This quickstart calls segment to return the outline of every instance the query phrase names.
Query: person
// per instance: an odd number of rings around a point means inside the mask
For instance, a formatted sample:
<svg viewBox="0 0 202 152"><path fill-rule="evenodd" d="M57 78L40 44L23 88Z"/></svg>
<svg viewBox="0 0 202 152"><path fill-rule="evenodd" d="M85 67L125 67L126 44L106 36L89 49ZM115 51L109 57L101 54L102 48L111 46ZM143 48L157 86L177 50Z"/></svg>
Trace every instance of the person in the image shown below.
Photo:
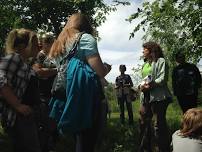
<svg viewBox="0 0 202 152"><path fill-rule="evenodd" d="M105 97L102 101L101 106L101 118L102 116L101 121L102 119L101 123L102 122L100 127L103 127L103 129L105 125L106 127L107 120L107 116L109 108L109 104L107 98L107 94L106 96L105 90L109 83L105 78L102 78L101 81L103 92L105 93Z"/></svg>
<svg viewBox="0 0 202 152"><path fill-rule="evenodd" d="M148 151L152 151L152 146L151 142L152 138L152 126L151 128L152 116L154 119L154 131L157 144L158 148L160 152L166 152L170 151L168 130L166 120L166 111L168 106L171 101L171 94L167 86L168 76L168 72L169 70L161 48L156 42L147 42L143 44L143 55L145 63L143 65L141 70L143 81L138 87L141 92L140 97L140 121L139 119L140 127L140 142L139 151L141 152Z"/></svg>
<svg viewBox="0 0 202 152"><path fill-rule="evenodd" d="M172 76L172 82L173 92L174 94L177 98L179 104L184 114L187 111L188 109L197 107L197 104L198 90L201 86L201 75L198 68L194 64L188 63L185 60L185 55L181 52L177 52L175 59L176 57L177 66L173 69Z"/></svg>
<svg viewBox="0 0 202 152"><path fill-rule="evenodd" d="M127 108L128 112L129 122L130 125L133 124L133 116L132 103L129 96L131 86L132 87L133 87L133 83L130 76L127 74L125 74L126 68L126 66L124 65L120 65L119 68L119 70L121 74L116 78L115 83L115 87L117 94L118 103L120 107L120 119L122 124L126 123L125 122L124 109L124 104L126 103Z"/></svg>
<svg viewBox="0 0 202 152"><path fill-rule="evenodd" d="M55 39L54 35L50 33L47 32L40 37L41 42L40 40L39 47L40 45L42 50L38 53L34 63L32 66L35 71L37 74L39 81L39 90L41 103L40 106L41 111L40 124L40 132L39 134L40 138L41 148L43 152L47 152L51 150L55 150L57 137L57 130L55 121L49 118L49 109L48 105L51 98L51 90L53 83L55 77L57 73L57 70L55 65L52 61L48 59L48 55L50 51L52 45Z"/></svg>
<svg viewBox="0 0 202 152"><path fill-rule="evenodd" d="M173 152L201 152L202 150L202 110L201 108L192 108L190 109L189 109L184 113L182 121L181 129L173 133L172 138L172 142Z"/></svg>
<svg viewBox="0 0 202 152"><path fill-rule="evenodd" d="M108 64L103 64L98 51L96 39L93 36L93 29L91 24L87 16L81 13L75 13L70 16L67 23L60 34L55 42L54 42L49 55L50 58L55 60L57 66L59 66L62 60L66 56L73 50L74 51L73 56L69 61L67 65L67 74L66 99L60 99L55 96L50 100L54 101L50 103L51 110L50 117L54 118L58 123L58 128L62 134L65 130L69 131L75 135L76 143L76 152L93 152L95 149L95 145L97 141L97 137L98 131L97 132L98 118L97 120L100 110L100 104L103 99L102 89L100 79L104 78L107 73L111 70L111 66ZM68 119L72 116L76 119L72 119L77 121L77 117L80 121L72 129ZM82 75L85 73L86 75Z"/></svg>
<svg viewBox="0 0 202 152"><path fill-rule="evenodd" d="M51 90L54 79L57 73L57 70L55 65L52 61L48 59L48 55L50 51L52 45L55 39L53 35L54 34L47 33L45 34L43 34L41 38L41 45L42 49L37 55L36 60L33 66L34 71L35 70L39 77L39 81L40 95L42 101L47 104L49 103L51 96Z"/></svg>
<svg viewBox="0 0 202 152"><path fill-rule="evenodd" d="M35 73L27 62L29 57L35 57L39 51L38 46L38 41L36 33L30 30L21 28L22 29L14 29L11 31L9 33L6 40L6 56L0 59L0 92L1 116L2 114L1 121L2 126L7 133L12 142L14 152L41 152L40 143L39 143L37 123L34 118L34 106L39 98L36 98L38 94L35 81L32 82ZM30 95L30 91L32 91L32 95Z"/></svg>

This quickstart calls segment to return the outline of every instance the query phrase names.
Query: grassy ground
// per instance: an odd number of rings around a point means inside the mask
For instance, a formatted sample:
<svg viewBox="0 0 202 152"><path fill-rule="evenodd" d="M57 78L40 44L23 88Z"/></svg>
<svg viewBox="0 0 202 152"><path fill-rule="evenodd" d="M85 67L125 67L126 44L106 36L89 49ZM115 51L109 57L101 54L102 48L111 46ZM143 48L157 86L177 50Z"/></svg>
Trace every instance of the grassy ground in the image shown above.
<svg viewBox="0 0 202 152"><path fill-rule="evenodd" d="M111 117L112 118L108 119L107 126L103 134L103 142L98 146L97 151L100 152L133 152L137 151L138 145L138 114L137 110L139 105L137 101L133 106L134 114L134 119L135 121L133 126L129 126L126 122L126 125L121 125L119 121L119 113L112 113ZM177 105L173 103L169 106L167 114L168 123L171 133L179 127L179 122L181 115L181 113ZM67 138L61 138L57 145L57 151L60 152L72 152L73 150L73 141L71 137ZM7 137L3 132L1 129L0 134L0 151L3 152L10 152L10 145L9 141Z"/></svg>
<svg viewBox="0 0 202 152"><path fill-rule="evenodd" d="M119 119L119 113L112 113L111 117L112 118L108 119L107 126L103 134L103 139L102 144L98 145L97 152L137 152L138 146L138 113L137 108L138 110L139 105L138 103L134 103L134 119L135 121L133 126L129 126L127 123L124 125L120 124ZM167 117L169 129L171 134L180 127L180 119L182 114L177 104L173 103L171 105L170 103L167 113ZM72 148L73 143L72 140L68 139L61 139L57 146L58 152L73 152L73 146ZM67 146L70 145L69 147Z"/></svg>
<svg viewBox="0 0 202 152"><path fill-rule="evenodd" d="M101 144L97 147L97 152L136 152L138 147L138 110L139 104L140 103L137 102L133 103L134 116L135 121L133 126L125 125L124 126L120 124L119 119L119 113L115 112L113 112L110 119L108 119L107 126L103 134L103 140ZM167 120L169 128L170 134L171 135L175 130L179 129L180 125L180 121L182 114L177 103L173 101L173 103L169 105L167 112ZM58 141L57 148L57 152L73 152L73 141L71 137L67 137L69 138L62 138ZM10 143L7 137L4 132L0 128L0 152L10 152ZM202 93L199 98L201 102L202 100ZM202 104L200 102L200 108Z"/></svg>

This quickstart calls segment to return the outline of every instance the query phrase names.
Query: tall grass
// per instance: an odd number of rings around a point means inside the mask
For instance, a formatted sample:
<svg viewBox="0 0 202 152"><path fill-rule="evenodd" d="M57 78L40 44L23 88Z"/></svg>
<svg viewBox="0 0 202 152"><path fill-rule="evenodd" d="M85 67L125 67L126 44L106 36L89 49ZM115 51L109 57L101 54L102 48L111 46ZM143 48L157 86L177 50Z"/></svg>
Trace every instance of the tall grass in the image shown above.
<svg viewBox="0 0 202 152"><path fill-rule="evenodd" d="M97 152L136 152L138 148L138 119L139 115L138 112L139 106L139 102L137 101L133 103L134 121L134 125L130 127L127 123L124 125L120 124L119 117L118 107L116 101L112 101L110 102L115 102L110 106L117 106L115 107L111 107L112 111L112 113L111 118L107 120L107 124L106 128L103 133L103 136L102 141L97 147ZM167 111L167 121L169 129L170 135L176 130L180 128L180 122L182 115L182 113L179 107L174 97L174 102L170 104ZM73 152L74 150L74 138L70 136L66 137L63 137L58 140L57 148L57 152ZM0 152L11 152L10 145L11 145L6 135L0 127ZM199 101L202 101L202 91L200 91L199 100ZM202 107L202 102L200 102L199 108L200 107ZM127 112L124 114L127 115Z"/></svg>

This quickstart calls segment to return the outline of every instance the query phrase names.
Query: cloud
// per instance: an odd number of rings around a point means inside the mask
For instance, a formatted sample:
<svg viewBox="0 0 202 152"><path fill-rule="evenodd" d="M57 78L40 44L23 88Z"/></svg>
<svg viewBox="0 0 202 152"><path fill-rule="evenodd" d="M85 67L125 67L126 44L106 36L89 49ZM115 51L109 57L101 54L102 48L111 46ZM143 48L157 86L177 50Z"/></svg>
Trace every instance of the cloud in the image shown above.
<svg viewBox="0 0 202 152"><path fill-rule="evenodd" d="M133 39L129 40L129 36L135 26L140 20L133 21L132 24L124 20L127 18L132 14L137 11L137 8L140 7L145 0L130 0L131 4L130 6L123 6L121 5L117 7L117 11L113 12L109 15L107 17L107 21L102 25L98 28L99 34L100 38L101 36L101 41L98 42L98 47L102 60L107 63L112 64L112 69L108 75L106 77L107 80L111 82L115 82L115 78L120 74L119 69L119 65L124 63L127 67L127 71L125 72L132 75L134 74L132 70L133 67L137 67L139 65L137 64L142 64L142 60L141 62L140 57L142 54L142 37L145 33L142 31L135 33L135 37ZM198 65L199 68L202 72L202 60L201 60ZM106 3L110 3L114 0L105 0ZM151 2L153 0L146 0Z"/></svg>
<svg viewBox="0 0 202 152"><path fill-rule="evenodd" d="M110 73L106 76L106 79L111 82L114 82L116 77L120 74L119 70L119 66L120 64L124 64L128 67L126 73L132 74L133 72L131 69L141 63L140 58L142 54L142 39L141 39L144 34L144 32L140 31L136 33L134 38L130 40L129 39L130 34L135 26L138 22L138 21L130 23L124 20L127 18L136 11L138 7L141 7L141 3L138 3L141 1L131 1L131 5L129 6L123 6L121 5L117 7L117 11L116 12L112 12L111 14L107 16L107 20L103 25L98 28L99 34L100 38L101 36L101 41L98 42L98 47L102 60L107 63L112 64L112 69Z"/></svg>
<svg viewBox="0 0 202 152"><path fill-rule="evenodd" d="M142 63L141 59L140 61L141 51L135 51L137 52L131 51L125 52L121 52L110 50L102 50L102 53L100 55L104 63L105 62L106 62L112 65L112 70L110 72L106 77L106 79L110 82L115 82L115 78L120 74L119 69L119 65L121 64L125 64L127 68L126 74L132 74L130 75L134 74L132 70L134 67L137 68L138 64L142 64Z"/></svg>

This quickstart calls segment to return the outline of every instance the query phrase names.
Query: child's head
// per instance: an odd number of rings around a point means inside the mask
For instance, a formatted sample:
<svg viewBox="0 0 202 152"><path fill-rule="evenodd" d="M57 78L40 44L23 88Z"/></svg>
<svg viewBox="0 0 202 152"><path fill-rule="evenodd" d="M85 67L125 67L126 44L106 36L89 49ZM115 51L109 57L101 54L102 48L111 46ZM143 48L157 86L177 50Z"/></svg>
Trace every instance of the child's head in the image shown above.
<svg viewBox="0 0 202 152"><path fill-rule="evenodd" d="M182 127L181 131L182 135L187 136L202 136L202 109L200 108L194 108L190 109L186 112L185 113L182 120Z"/></svg>
<svg viewBox="0 0 202 152"><path fill-rule="evenodd" d="M48 54L50 50L53 43L55 39L54 35L50 33L45 33L47 34L44 34L41 36L42 50L46 51Z"/></svg>
<svg viewBox="0 0 202 152"><path fill-rule="evenodd" d="M26 57L31 57L35 56L38 52L39 51L38 44L37 34L32 31L27 29L22 28L20 29L14 29L11 31L9 33L6 40L6 48L5 50L7 54L17 52L20 54L22 54Z"/></svg>

